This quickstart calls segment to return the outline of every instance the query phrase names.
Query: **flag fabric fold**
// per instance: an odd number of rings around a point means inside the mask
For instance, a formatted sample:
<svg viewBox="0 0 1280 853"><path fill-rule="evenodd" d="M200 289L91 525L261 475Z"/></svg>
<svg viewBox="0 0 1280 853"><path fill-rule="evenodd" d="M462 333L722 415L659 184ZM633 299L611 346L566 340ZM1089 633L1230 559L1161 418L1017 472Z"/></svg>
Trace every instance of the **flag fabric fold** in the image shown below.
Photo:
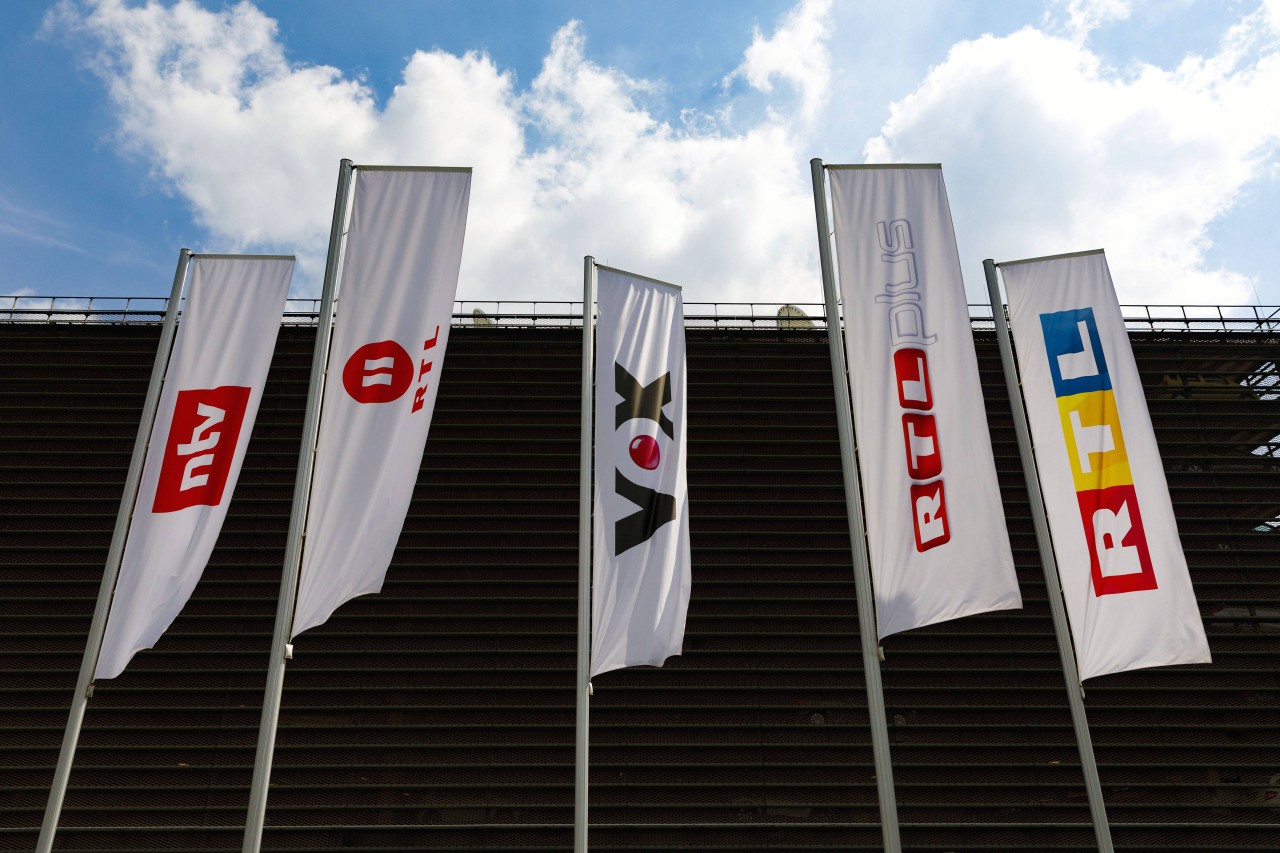
<svg viewBox="0 0 1280 853"><path fill-rule="evenodd" d="M954 232L940 167L935 166L828 167L847 359L858 448L879 637L972 614L1022 607L992 452Z"/></svg>
<svg viewBox="0 0 1280 853"><path fill-rule="evenodd" d="M1160 665L1210 662L1210 652L1178 533L1162 464L1138 371L1104 253L1094 252L999 264L1008 297L1011 326L1043 495L1081 678Z"/></svg>
<svg viewBox="0 0 1280 853"><path fill-rule="evenodd" d="M668 657L681 652L691 585L691 566L686 469L686 362L682 295L677 287L599 266L596 377L593 586L591 675L634 665L661 666Z"/></svg>
<svg viewBox="0 0 1280 853"><path fill-rule="evenodd" d="M165 378L95 673L96 680L118 677L136 652L153 647L189 599L206 566L221 529L244 457L269 369L294 266L292 257L197 255L191 258L187 294Z"/></svg>
<svg viewBox="0 0 1280 853"><path fill-rule="evenodd" d="M292 637L327 621L337 607L355 597L380 591L407 514L421 464L444 360L460 267L471 183L471 169L405 169L358 167L317 442Z"/></svg>

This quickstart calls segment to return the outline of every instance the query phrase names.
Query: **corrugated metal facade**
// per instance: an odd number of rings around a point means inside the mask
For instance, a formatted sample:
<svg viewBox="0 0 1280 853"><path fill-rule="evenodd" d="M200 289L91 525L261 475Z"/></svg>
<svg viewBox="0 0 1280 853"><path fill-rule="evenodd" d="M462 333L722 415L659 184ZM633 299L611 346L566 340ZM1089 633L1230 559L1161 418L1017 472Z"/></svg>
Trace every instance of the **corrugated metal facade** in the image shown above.
<svg viewBox="0 0 1280 853"><path fill-rule="evenodd" d="M327 624L300 637L286 680L264 850L566 850L571 848L580 330L467 325L454 329L418 490L384 593L347 604ZM827 348L822 329L689 328L689 458L694 576L685 655L662 670L624 670L596 678L591 731L592 850L878 850L880 837ZM1090 683L1086 703L1117 850L1273 850L1280 844L1280 531L1265 523L1280 516L1280 401L1273 383L1280 339L1273 331L1136 332L1133 338L1215 664L1108 676ZM194 599L156 650L140 654L121 678L99 685L90 705L57 841L60 851L239 850L296 461L313 329L285 327L227 527ZM156 326L0 324L0 530L0 850L34 847L159 333ZM883 672L905 850L1092 850L1093 838L994 336L976 332L995 453L1026 609L942 624L887 639Z"/></svg>

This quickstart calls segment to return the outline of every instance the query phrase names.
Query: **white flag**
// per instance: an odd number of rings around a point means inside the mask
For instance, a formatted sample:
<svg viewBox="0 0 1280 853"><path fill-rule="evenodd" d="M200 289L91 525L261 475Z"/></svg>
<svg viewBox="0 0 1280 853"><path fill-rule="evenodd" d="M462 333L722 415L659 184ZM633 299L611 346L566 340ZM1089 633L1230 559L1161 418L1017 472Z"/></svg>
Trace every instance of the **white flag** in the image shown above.
<svg viewBox="0 0 1280 853"><path fill-rule="evenodd" d="M598 266L598 325L597 329L593 587L591 675L634 665L660 665L681 650L691 585L691 569L686 472L686 377L683 304L680 291L673 286Z"/></svg>
<svg viewBox="0 0 1280 853"><path fill-rule="evenodd" d="M321 418L292 636L325 622L341 603L381 588L411 502L439 386L459 274L471 182L471 169L390 169L358 167Z"/></svg>
<svg viewBox="0 0 1280 853"><path fill-rule="evenodd" d="M856 428L879 637L971 614L1022 607L997 480L951 215L939 166L909 167L829 167L834 224L854 422Z"/></svg>
<svg viewBox="0 0 1280 853"><path fill-rule="evenodd" d="M119 676L135 653L153 646L185 605L202 574L220 532L242 464L267 376L294 267L293 258L195 255L190 260L187 294L164 382L94 678L107 679Z"/></svg>
<svg viewBox="0 0 1280 853"><path fill-rule="evenodd" d="M1210 653L1178 534L1162 465L1142 387L1105 257L1099 251L1000 265L1009 301L1010 319L1048 519L1082 679L1126 670L1170 664L1210 662Z"/></svg>

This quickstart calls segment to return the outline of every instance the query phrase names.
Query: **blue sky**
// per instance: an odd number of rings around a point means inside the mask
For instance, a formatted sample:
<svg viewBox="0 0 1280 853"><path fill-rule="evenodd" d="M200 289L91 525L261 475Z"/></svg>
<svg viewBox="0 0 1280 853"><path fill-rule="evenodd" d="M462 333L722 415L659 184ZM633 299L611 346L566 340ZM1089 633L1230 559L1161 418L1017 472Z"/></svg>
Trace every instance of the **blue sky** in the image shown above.
<svg viewBox="0 0 1280 853"><path fill-rule="evenodd" d="M178 250L287 252L299 255L294 293L314 295L322 269L338 161L472 166L477 169L458 297L469 300L578 298L582 255L683 285L688 301L820 302L808 162L942 162L971 302L986 301L980 263L1105 247L1123 303L1280 304L1280 257L1274 237L1280 204L1280 1L1076 0L860 2L746 0L689 2L331 2L327 0L8 3L0 46L0 137L10 163L0 184L0 294L147 296L167 293Z"/></svg>

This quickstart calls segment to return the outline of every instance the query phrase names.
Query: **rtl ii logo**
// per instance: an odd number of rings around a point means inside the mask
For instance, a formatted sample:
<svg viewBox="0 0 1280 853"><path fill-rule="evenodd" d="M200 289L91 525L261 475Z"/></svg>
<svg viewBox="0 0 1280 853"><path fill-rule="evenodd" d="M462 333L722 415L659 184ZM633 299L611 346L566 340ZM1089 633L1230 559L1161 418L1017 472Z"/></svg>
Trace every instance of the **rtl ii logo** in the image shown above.
<svg viewBox="0 0 1280 853"><path fill-rule="evenodd" d="M1154 589L1158 588L1146 538L1106 360L1092 308L1086 308L1039 315L1066 447L1074 481L1084 535L1088 548L1095 596Z"/></svg>
<svg viewBox="0 0 1280 853"><path fill-rule="evenodd" d="M197 505L217 505L221 502L238 441L251 389L243 386L222 386L217 388L179 391L165 449L152 511L156 513L173 512Z"/></svg>
<svg viewBox="0 0 1280 853"><path fill-rule="evenodd" d="M417 383L411 413L423 409L428 388L427 375L432 369L434 363L423 357L417 366L403 346L392 339L362 345L350 356L343 369L342 378L344 388L349 396L360 404L388 403L397 400ZM422 349L425 354L437 345L440 329L436 326L434 337L423 342Z"/></svg>
<svg viewBox="0 0 1280 853"><path fill-rule="evenodd" d="M615 556L649 540L660 527L676 519L677 509L675 497L630 480L619 468L615 468L615 493L641 509L615 522ZM615 408L615 439L631 434L620 429L630 421L640 419L654 422L670 442L674 439L674 423L662 409L672 401L669 371L643 387L621 364L615 363L614 389L622 398ZM641 432L628 440L627 455L636 468L646 472L659 470L663 462L660 443L655 436Z"/></svg>

